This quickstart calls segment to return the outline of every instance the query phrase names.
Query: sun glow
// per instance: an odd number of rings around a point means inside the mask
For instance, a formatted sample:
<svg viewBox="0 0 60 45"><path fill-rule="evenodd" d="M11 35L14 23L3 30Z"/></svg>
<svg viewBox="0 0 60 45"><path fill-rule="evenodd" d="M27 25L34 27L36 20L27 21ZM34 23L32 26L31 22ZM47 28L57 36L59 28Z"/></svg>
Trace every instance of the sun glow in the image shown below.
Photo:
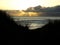
<svg viewBox="0 0 60 45"><path fill-rule="evenodd" d="M47 7L55 6L56 5L60 5L60 0L0 0L0 9L13 10L24 10L28 8L29 7L33 7L39 5Z"/></svg>
<svg viewBox="0 0 60 45"><path fill-rule="evenodd" d="M26 12L22 11L13 13L14 12L8 12L7 10L7 14L10 14L12 16L38 16L39 15L39 11L38 13L36 12Z"/></svg>

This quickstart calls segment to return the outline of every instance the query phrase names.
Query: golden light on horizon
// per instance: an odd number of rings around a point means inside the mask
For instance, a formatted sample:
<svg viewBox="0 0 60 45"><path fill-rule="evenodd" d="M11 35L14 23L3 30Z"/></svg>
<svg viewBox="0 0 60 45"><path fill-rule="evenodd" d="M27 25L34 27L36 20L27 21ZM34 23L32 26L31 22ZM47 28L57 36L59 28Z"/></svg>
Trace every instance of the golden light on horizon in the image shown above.
<svg viewBox="0 0 60 45"><path fill-rule="evenodd" d="M21 11L19 12L14 12L16 13L11 12L7 12L7 14L9 14L11 16L38 16L39 12L38 13L36 12L27 12Z"/></svg>
<svg viewBox="0 0 60 45"><path fill-rule="evenodd" d="M28 7L32 7L40 5L46 7L50 7L58 5L60 5L60 0L0 0L0 9L9 10L24 10L28 8Z"/></svg>

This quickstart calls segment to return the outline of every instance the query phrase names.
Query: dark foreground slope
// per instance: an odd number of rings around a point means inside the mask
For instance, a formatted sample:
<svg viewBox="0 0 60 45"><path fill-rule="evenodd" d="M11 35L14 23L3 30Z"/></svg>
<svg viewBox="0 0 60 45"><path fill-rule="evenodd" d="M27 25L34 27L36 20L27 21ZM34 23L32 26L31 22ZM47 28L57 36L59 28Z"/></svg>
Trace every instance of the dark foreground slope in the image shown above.
<svg viewBox="0 0 60 45"><path fill-rule="evenodd" d="M51 21L48 21L50 22L43 27L35 30L30 31L32 30L29 30L27 26L25 27L24 27L20 25L18 26L13 20L13 19L8 16L5 11L1 11L0 9L0 44L9 44L7 45L12 44L20 44L24 45L29 44L40 44L42 42L54 41L60 38L59 36L60 32L60 20L55 20L53 24Z"/></svg>
<svg viewBox="0 0 60 45"><path fill-rule="evenodd" d="M20 25L19 27L15 22L14 22L12 18L9 18L11 17L7 14L6 13L5 11L0 11L0 32L8 32L6 31L11 32L16 32L20 29L23 30L25 28Z"/></svg>
<svg viewBox="0 0 60 45"><path fill-rule="evenodd" d="M23 32L28 28L24 29L26 28L20 25L19 26L14 22L12 18L9 18L11 17L7 14L6 13L5 11L0 10L0 42L1 40L0 44L8 44L10 41L13 42L16 40L16 34L19 32Z"/></svg>

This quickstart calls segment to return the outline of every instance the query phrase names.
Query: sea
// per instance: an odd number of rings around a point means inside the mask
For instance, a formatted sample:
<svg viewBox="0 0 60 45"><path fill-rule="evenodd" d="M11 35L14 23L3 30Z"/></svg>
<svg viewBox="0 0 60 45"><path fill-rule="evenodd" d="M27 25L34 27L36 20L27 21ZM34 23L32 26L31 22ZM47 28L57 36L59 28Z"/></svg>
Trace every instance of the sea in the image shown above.
<svg viewBox="0 0 60 45"><path fill-rule="evenodd" d="M25 27L26 26L28 26L30 30L34 29L41 28L48 23L48 20L52 20L52 22L55 20L60 20L60 17L19 17L15 16L14 18L13 16L14 21L19 25L21 25Z"/></svg>

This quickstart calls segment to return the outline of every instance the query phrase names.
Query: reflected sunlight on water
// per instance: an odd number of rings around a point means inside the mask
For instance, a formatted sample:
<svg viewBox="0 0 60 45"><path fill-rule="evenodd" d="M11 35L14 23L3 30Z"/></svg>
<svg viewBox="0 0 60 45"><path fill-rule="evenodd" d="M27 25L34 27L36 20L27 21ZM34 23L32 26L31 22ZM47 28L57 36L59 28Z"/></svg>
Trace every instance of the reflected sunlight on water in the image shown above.
<svg viewBox="0 0 60 45"><path fill-rule="evenodd" d="M46 20L27 20L23 21L17 21L17 24L20 25L21 25L25 27L26 25L30 28L28 29L35 29L40 28L48 23L48 21Z"/></svg>
<svg viewBox="0 0 60 45"><path fill-rule="evenodd" d="M35 29L43 27L43 26L47 24L39 24L33 23L29 25L29 29L32 30L30 29Z"/></svg>

